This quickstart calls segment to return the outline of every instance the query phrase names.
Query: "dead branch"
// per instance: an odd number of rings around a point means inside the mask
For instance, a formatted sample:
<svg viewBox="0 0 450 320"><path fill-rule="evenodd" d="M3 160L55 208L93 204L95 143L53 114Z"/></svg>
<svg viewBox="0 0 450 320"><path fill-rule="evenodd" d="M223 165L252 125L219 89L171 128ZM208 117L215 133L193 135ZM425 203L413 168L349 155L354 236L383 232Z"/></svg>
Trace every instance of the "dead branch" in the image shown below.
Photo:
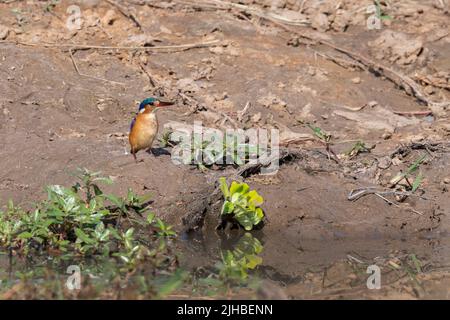
<svg viewBox="0 0 450 320"><path fill-rule="evenodd" d="M138 64L143 73L146 75L149 81L150 85L154 88L156 87L156 84L152 76L151 75L145 68L141 62L138 62Z"/></svg>

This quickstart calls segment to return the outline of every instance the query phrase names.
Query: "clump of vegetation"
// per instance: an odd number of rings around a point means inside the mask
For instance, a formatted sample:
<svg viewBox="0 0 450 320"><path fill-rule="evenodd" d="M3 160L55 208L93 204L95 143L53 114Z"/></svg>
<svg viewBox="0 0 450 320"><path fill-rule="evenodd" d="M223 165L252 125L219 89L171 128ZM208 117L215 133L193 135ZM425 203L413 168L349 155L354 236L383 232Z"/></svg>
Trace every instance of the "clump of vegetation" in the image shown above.
<svg viewBox="0 0 450 320"><path fill-rule="evenodd" d="M43 251L48 251L81 255L95 255L114 256L119 258L128 265L134 265L137 259L155 254L137 235L135 230L137 226L147 231L150 239L156 241L164 237L170 237L174 235L173 231L159 219L154 219L154 214L149 214L146 225L136 219L133 215L141 215L147 210L149 195L139 196L129 189L126 199L105 193L99 188L99 183L112 184L111 178L103 177L97 172L91 172L85 169L80 169L76 174L80 181L70 188L54 185L47 187L47 200L38 203L32 211L26 211L16 206L10 201L5 211L0 211L0 247L7 248L11 251L20 254L39 253ZM147 242L149 237L144 237Z"/></svg>
<svg viewBox="0 0 450 320"><path fill-rule="evenodd" d="M235 181L232 182L230 187L228 187L226 180L223 176L219 181L221 190L225 199L221 211L222 224L217 228L224 228L230 221L233 225L237 223L248 231L258 226L258 228L263 221L264 217L264 212L260 206L263 204L263 197L258 194L256 190L250 190L248 184Z"/></svg>
<svg viewBox="0 0 450 320"><path fill-rule="evenodd" d="M199 169L204 170L210 168L214 165L221 167L228 165L236 166L240 166L246 163L251 159L255 159L268 152L267 148L249 143L240 141L236 134L225 134L222 139L221 134L208 136L196 133L194 133L189 141L173 141L171 136L172 132L165 132L160 140L160 144L163 148L168 146L177 148L182 158L183 164L189 164L196 165Z"/></svg>

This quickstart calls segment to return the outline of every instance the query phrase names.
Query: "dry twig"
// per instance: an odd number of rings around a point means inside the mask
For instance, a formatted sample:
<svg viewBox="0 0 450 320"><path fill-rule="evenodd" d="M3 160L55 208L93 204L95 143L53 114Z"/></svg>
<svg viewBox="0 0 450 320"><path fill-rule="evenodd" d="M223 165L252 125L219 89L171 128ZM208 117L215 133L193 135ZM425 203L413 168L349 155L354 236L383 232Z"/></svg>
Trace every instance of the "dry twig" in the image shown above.
<svg viewBox="0 0 450 320"><path fill-rule="evenodd" d="M125 50L160 51L168 50L170 52L183 51L196 48L202 48L222 45L219 40L214 40L203 42L197 43L176 45L160 46L147 47L141 46L105 46L85 44L67 44L45 43L33 43L21 42L17 41L1 40L0 43L9 43L22 45L27 46L39 47L52 48L70 48L74 50L101 49L99 50Z"/></svg>
<svg viewBox="0 0 450 320"><path fill-rule="evenodd" d="M81 76L86 77L97 80L113 83L113 84L124 85L124 83L119 82L102 78L89 75L82 73L81 73L73 55L72 49L69 49L69 52L72 63L77 73Z"/></svg>

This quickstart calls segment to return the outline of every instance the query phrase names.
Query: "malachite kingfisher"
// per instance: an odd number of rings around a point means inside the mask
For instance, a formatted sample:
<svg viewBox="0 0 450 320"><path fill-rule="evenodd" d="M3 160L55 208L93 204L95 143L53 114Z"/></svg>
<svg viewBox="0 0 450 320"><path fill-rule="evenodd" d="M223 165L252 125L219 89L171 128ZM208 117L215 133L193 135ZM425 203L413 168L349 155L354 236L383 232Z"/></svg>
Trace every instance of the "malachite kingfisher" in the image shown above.
<svg viewBox="0 0 450 320"><path fill-rule="evenodd" d="M136 153L141 150L146 149L150 152L152 152L151 148L158 131L158 121L156 115L156 110L163 106L173 105L172 102L163 101L156 98L151 97L145 99L139 104L138 113L131 123L129 137L129 141L131 148L131 153L137 163Z"/></svg>

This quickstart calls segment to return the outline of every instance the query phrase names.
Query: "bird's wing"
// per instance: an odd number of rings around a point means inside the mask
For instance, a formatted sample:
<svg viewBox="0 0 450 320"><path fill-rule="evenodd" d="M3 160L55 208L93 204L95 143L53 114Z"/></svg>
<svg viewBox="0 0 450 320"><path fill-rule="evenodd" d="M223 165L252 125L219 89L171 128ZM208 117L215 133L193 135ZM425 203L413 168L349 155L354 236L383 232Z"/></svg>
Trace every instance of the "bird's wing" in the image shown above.
<svg viewBox="0 0 450 320"><path fill-rule="evenodd" d="M130 126L130 132L132 130L134 125L135 125L136 119L136 117L134 118L133 119Z"/></svg>

